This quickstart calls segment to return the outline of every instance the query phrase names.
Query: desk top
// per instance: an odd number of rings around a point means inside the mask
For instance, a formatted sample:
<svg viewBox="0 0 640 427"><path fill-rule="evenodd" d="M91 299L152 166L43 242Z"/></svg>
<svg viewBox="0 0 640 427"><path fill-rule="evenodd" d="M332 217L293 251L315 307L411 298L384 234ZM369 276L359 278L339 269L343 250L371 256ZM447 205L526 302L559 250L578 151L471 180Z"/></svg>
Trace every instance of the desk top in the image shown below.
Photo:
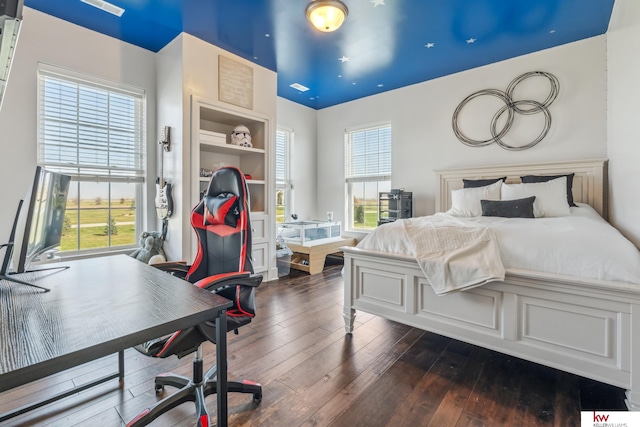
<svg viewBox="0 0 640 427"><path fill-rule="evenodd" d="M231 302L221 296L202 290L182 280L125 255L65 262L59 265L69 265L67 270L19 274L21 279L49 288L50 292L7 281L0 281L0 392L86 362L108 355L144 342L215 318L220 311L231 306Z"/></svg>

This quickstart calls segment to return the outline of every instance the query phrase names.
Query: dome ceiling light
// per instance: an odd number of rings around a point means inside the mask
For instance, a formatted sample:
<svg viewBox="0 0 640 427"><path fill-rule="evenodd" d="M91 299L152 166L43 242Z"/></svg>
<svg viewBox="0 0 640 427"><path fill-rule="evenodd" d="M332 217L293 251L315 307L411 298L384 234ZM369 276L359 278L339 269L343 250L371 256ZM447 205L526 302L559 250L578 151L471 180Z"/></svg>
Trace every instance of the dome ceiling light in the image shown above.
<svg viewBox="0 0 640 427"><path fill-rule="evenodd" d="M341 26L348 14L348 9L344 3L338 0L313 0L308 5L306 9L306 16L313 26L320 31L327 32L331 32L336 30Z"/></svg>

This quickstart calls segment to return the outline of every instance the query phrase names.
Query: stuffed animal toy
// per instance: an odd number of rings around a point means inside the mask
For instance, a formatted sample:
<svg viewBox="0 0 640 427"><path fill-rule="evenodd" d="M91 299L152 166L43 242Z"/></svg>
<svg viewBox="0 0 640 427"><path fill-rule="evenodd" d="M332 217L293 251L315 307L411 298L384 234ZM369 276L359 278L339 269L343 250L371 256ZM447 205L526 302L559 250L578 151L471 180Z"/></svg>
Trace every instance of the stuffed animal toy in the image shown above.
<svg viewBox="0 0 640 427"><path fill-rule="evenodd" d="M162 248L164 241L161 232L155 231L150 232L142 232L139 238L139 243L140 247L130 254L130 256L140 261L150 264L166 261L166 256Z"/></svg>

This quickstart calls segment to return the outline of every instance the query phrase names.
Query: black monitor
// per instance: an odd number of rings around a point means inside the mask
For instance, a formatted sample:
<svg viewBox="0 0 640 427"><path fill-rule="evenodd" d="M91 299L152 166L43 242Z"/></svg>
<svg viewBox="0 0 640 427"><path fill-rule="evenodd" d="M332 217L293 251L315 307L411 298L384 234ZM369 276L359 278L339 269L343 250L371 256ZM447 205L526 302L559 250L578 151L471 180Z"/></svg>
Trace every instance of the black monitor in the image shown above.
<svg viewBox="0 0 640 427"><path fill-rule="evenodd" d="M29 265L43 255L56 249L60 244L64 222L64 217L69 187L71 178L66 175L46 170L38 166L35 173L34 181L25 198L26 206L21 200L15 217L9 241L6 245L5 256L0 272L0 278L45 289L10 276L9 269L14 273L21 273L26 272Z"/></svg>

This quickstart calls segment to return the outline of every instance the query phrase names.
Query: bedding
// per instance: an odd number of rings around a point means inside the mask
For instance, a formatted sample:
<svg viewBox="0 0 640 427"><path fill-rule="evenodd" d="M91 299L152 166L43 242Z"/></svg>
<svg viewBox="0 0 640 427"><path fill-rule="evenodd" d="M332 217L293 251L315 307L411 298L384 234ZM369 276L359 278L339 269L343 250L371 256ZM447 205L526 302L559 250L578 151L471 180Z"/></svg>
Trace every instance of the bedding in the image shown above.
<svg viewBox="0 0 640 427"><path fill-rule="evenodd" d="M463 217L481 216L481 200L500 200L501 196L501 189L503 182L500 180L490 185L484 186L458 189L451 192L452 206L449 212L451 215Z"/></svg>
<svg viewBox="0 0 640 427"><path fill-rule="evenodd" d="M534 212L533 208L535 199L535 195L531 197L520 199L493 201L489 200L481 200L482 216L495 216L509 218L534 218Z"/></svg>
<svg viewBox="0 0 640 427"><path fill-rule="evenodd" d="M561 177L549 181L536 183L508 184L503 184L501 190L501 200L507 200L520 199L528 197L535 196L534 207L534 215L536 218L565 216L570 214L569 206L566 196L566 177Z"/></svg>
<svg viewBox="0 0 640 427"><path fill-rule="evenodd" d="M570 207L577 207L574 201L573 196L572 187L573 189L573 180L576 173L569 173L571 174L559 175L529 175L521 176L522 183L533 183L544 182L558 178L562 177L566 177L567 181L566 180L567 187L566 192L567 196L567 200Z"/></svg>
<svg viewBox="0 0 640 427"><path fill-rule="evenodd" d="M450 227L454 224L471 229L479 227L488 229L496 237L499 257L507 272L512 269L526 270L598 280L640 284L640 251L604 220L599 215L592 207L586 204L579 204L579 207L567 208L570 212L568 216L539 218L510 218L479 216L473 217L456 217L444 212L427 217L403 219L377 228L358 244L357 248L412 256L416 257L422 255L415 252L416 240L431 238L428 234L417 234L421 225L445 224ZM446 293L452 290L465 288L446 284L444 291L436 288L436 293ZM443 286L430 281L435 288ZM447 256L442 254L442 260L448 261ZM470 256L466 261L475 262Z"/></svg>
<svg viewBox="0 0 640 427"><path fill-rule="evenodd" d="M463 179L463 188L470 188L481 187L493 184L499 181L506 182L506 176L503 177L486 179Z"/></svg>
<svg viewBox="0 0 640 427"><path fill-rule="evenodd" d="M416 260L425 276L432 285L434 291L439 295L479 286L494 280L504 280L505 271L500 258L497 241L494 232L484 225L471 223L447 214L440 213L430 216L398 220L379 227L363 239L357 246L362 249L396 253L413 256Z"/></svg>

